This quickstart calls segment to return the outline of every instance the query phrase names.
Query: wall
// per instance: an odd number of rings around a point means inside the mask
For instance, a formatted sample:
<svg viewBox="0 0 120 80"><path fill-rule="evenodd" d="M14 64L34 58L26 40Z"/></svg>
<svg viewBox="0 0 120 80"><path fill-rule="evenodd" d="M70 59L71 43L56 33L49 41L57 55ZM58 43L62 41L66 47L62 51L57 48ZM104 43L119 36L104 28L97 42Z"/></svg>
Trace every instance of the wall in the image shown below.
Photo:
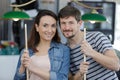
<svg viewBox="0 0 120 80"><path fill-rule="evenodd" d="M1 16L6 12L10 10L9 4L10 6L10 0L0 0L0 16Z"/></svg>
<svg viewBox="0 0 120 80"><path fill-rule="evenodd" d="M0 80L13 80L14 75L16 70L16 68L19 56L17 55L16 57L15 55L13 56L14 55L8 56L1 56L0 54Z"/></svg>

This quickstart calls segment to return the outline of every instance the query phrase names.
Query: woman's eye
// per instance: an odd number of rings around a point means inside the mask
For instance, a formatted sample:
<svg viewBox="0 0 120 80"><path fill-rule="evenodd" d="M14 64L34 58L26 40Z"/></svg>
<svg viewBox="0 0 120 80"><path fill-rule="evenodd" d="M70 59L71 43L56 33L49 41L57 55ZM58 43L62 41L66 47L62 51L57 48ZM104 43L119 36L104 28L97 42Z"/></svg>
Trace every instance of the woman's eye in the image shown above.
<svg viewBox="0 0 120 80"><path fill-rule="evenodd" d="M56 27L55 23L53 26L52 24L52 27Z"/></svg>
<svg viewBox="0 0 120 80"><path fill-rule="evenodd" d="M42 25L45 27L47 27L47 24Z"/></svg>

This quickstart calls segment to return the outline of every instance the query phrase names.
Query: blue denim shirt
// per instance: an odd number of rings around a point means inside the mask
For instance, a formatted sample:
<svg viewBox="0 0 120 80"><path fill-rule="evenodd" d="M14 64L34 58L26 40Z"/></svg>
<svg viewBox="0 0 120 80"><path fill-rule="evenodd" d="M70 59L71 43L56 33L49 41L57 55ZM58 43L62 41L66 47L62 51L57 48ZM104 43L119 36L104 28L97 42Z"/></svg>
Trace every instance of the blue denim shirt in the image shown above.
<svg viewBox="0 0 120 80"><path fill-rule="evenodd" d="M68 47L60 43L52 42L50 48L48 52L50 60L50 65L51 63L50 67L51 65L50 72L50 80L68 80L69 67L70 63L70 51ZM14 78L14 80L26 80L26 74L25 73L27 72L22 73L24 74L19 74L19 71L18 71L20 67L21 63L20 59L21 57L21 53L22 55L23 51L22 49L18 63L16 72ZM29 55L32 56L34 52L30 49L29 50Z"/></svg>

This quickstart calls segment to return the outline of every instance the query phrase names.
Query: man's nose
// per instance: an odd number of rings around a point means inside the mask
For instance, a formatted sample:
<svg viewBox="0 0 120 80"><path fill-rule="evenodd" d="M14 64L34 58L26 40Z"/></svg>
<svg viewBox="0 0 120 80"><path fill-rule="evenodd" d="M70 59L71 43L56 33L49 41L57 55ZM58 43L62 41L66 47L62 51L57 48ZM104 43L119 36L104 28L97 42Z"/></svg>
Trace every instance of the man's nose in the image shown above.
<svg viewBox="0 0 120 80"><path fill-rule="evenodd" d="M65 26L66 29L69 29L69 23L66 23Z"/></svg>

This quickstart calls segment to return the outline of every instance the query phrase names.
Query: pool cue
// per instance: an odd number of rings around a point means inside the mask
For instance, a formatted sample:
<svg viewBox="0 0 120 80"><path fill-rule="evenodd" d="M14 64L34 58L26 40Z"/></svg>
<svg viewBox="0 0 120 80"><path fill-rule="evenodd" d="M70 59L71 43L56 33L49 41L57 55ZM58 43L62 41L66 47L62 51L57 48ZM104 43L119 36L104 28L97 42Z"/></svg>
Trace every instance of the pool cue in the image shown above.
<svg viewBox="0 0 120 80"><path fill-rule="evenodd" d="M86 28L84 28L84 40L86 40ZM84 53L84 62L86 62L86 55ZM86 74L84 74L84 80L86 80Z"/></svg>
<svg viewBox="0 0 120 80"><path fill-rule="evenodd" d="M28 46L27 39L27 24L25 24L25 46L26 52L28 50ZM29 72L27 68L26 71L26 78L27 76L26 80L29 80Z"/></svg>

